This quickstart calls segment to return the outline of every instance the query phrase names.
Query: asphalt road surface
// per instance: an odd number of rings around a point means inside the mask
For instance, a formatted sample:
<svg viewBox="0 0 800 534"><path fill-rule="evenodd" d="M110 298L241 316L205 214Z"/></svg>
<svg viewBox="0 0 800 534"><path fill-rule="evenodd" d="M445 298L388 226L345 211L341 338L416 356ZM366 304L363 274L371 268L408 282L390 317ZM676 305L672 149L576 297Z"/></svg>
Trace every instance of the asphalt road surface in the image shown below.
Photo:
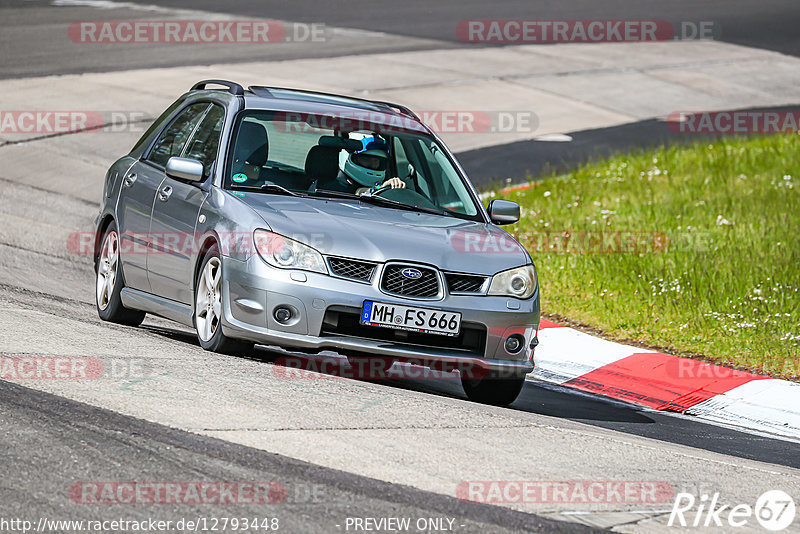
<svg viewBox="0 0 800 534"><path fill-rule="evenodd" d="M0 440L5 464L14 466L14 475L6 476L0 492L0 513L3 518L16 517L38 524L39 520L85 522L99 519L96 507L105 506L100 516L135 521L157 520L178 522L183 518L192 521L230 516L271 521L277 518L280 532L332 532L346 529L348 517L398 517L443 519L456 530L465 533L504 532L591 532L588 527L545 519L504 508L474 503L326 468L215 439L158 425L0 381ZM91 505L84 502L98 494L90 490L66 498L65 490L89 474L99 481L126 480L161 482L190 481L248 481L274 484L269 504L239 504L233 507L217 504L187 504L183 506L152 504L130 507L123 504ZM23 476L27 479L25 484L18 483Z"/></svg>
<svg viewBox="0 0 800 534"><path fill-rule="evenodd" d="M240 62L253 60L335 56L344 53L360 53L480 45L461 43L456 34L456 26L461 20L483 19L594 20L665 20L671 23L710 21L715 25L715 37L727 42L800 56L800 11L795 0L766 0L755 2L748 0L643 0L575 1L561 2L514 0L489 3L481 0L432 2L425 0L386 2L363 0L339 0L322 2L303 0L289 2L250 0L231 2L208 0L169 0L161 2L138 0L115 9L104 9L105 2L88 0L35 0L2 2L2 54L0 58L0 76L59 74L161 66L214 63L216 58ZM157 55L152 53L152 45L132 47L128 46L99 45L94 49L80 48L79 55L60 29L61 24L77 21L181 18L192 19L192 11L205 11L233 17L250 17L323 24L327 26L362 30L362 33L341 36L322 46L240 46L208 45L159 48ZM151 11L130 5L150 6L156 3L163 8L186 10L183 17L169 11ZM51 5L64 6L52 11ZM406 37L398 41L393 36Z"/></svg>

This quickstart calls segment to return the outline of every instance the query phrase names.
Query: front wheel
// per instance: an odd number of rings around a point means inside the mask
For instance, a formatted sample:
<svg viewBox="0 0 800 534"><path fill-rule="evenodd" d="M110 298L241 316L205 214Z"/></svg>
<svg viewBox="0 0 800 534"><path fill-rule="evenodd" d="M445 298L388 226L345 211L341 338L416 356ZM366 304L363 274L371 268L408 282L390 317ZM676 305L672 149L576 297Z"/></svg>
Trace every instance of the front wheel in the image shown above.
<svg viewBox="0 0 800 534"><path fill-rule="evenodd" d="M113 221L107 228L103 236L99 255L96 262L96 306L99 317L105 321L132 326L138 326L144 320L146 313L142 311L125 308L122 303L120 294L124 284L122 273L122 268L119 251L119 236L116 225Z"/></svg>
<svg viewBox="0 0 800 534"><path fill-rule="evenodd" d="M462 378L462 386L469 400L485 404L500 406L506 406L514 402L520 393L525 382L525 375L508 377L499 377L495 374L490 374L486 377L481 379L474 379Z"/></svg>
<svg viewBox="0 0 800 534"><path fill-rule="evenodd" d="M195 287L194 312L193 316L197 337L202 348L209 351L228 354L241 353L252 349L254 344L229 338L223 334L221 325L222 311L221 285L222 273L222 264L217 247L212 247L203 259Z"/></svg>

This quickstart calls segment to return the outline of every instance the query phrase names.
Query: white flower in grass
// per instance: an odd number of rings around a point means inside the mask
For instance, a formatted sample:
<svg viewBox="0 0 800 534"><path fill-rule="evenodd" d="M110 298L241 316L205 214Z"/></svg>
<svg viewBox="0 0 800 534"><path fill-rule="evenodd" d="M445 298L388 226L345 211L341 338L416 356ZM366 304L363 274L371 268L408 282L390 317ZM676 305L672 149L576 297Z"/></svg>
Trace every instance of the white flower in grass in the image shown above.
<svg viewBox="0 0 800 534"><path fill-rule="evenodd" d="M543 195L544 197L548 197L551 196L551 192L548 190L549 191L545 191Z"/></svg>
<svg viewBox="0 0 800 534"><path fill-rule="evenodd" d="M609 210L605 209L600 211L602 219L607 219L612 215L616 214L616 210Z"/></svg>
<svg viewBox="0 0 800 534"><path fill-rule="evenodd" d="M725 218L722 215L718 215L717 219L716 220L716 225L721 226L732 226L736 223Z"/></svg>

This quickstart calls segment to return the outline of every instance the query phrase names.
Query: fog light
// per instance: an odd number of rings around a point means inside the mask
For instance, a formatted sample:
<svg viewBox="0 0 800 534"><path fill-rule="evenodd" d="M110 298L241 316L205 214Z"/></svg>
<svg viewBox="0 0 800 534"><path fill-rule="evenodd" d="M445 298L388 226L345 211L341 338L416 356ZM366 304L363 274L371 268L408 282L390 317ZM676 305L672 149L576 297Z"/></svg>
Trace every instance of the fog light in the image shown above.
<svg viewBox="0 0 800 534"><path fill-rule="evenodd" d="M289 308L283 307L277 307L274 311L273 315L276 321L283 324L287 323L292 317L292 312Z"/></svg>
<svg viewBox="0 0 800 534"><path fill-rule="evenodd" d="M520 334L515 334L508 337L505 342L505 349L509 354L514 354L520 351L524 344L524 339Z"/></svg>

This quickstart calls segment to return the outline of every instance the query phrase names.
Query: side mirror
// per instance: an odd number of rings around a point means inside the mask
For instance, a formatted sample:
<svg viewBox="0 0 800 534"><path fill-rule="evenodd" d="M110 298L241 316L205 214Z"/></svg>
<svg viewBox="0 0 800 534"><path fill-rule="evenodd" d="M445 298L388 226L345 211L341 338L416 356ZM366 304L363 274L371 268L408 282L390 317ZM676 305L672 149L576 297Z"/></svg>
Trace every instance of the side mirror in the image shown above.
<svg viewBox="0 0 800 534"><path fill-rule="evenodd" d="M175 157L171 157L168 161L166 167L166 176L182 181L193 182L203 181L204 177L204 167L202 163L195 159Z"/></svg>
<svg viewBox="0 0 800 534"><path fill-rule="evenodd" d="M488 206L488 213L491 221L498 225L511 224L518 222L520 218L520 207L517 203L510 201L498 199L492 199Z"/></svg>

